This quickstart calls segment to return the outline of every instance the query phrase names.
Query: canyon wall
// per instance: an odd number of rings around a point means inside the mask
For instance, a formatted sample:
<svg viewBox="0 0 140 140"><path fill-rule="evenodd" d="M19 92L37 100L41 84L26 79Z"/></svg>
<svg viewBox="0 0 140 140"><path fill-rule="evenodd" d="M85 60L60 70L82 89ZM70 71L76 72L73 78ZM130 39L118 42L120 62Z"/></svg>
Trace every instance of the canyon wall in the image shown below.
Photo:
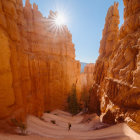
<svg viewBox="0 0 140 140"><path fill-rule="evenodd" d="M56 109L64 109L67 102L67 97L72 86L72 84L76 83L80 76L80 69L81 67L79 61L75 61L75 50L74 45L72 42L72 36L68 30L66 26L61 27L61 30L56 28L56 26L52 18L58 14L51 11L48 18L43 17L41 13L38 10L38 6L35 4L33 4L33 8L29 1L30 0L26 0L25 7L23 7L22 0L0 0L0 119L11 118L17 118L23 120L26 116L26 114L32 114L37 116L41 116L44 111ZM80 81L77 85L77 91L81 90L80 89ZM78 97L80 96L78 91Z"/></svg>
<svg viewBox="0 0 140 140"><path fill-rule="evenodd" d="M81 73L81 89L82 87L81 91L84 87L85 88L87 89L87 91L91 89L93 83L93 79L94 65L93 63L91 63L87 64L84 68L84 72Z"/></svg>
<svg viewBox="0 0 140 140"><path fill-rule="evenodd" d="M91 95L90 102L90 111L97 112L100 116L103 122L112 124L125 121L133 128L138 131L140 130L140 0L123 0L124 4L124 22L119 31L119 18L118 3L114 3L114 5L109 8L106 18L106 22L104 28L101 42L100 43L100 51L99 49L100 54L96 62L95 66L93 87L93 91Z"/></svg>
<svg viewBox="0 0 140 140"><path fill-rule="evenodd" d="M90 92L92 92L93 79L94 67L94 63L88 63L90 64L86 64L84 68L84 72L81 72L80 78L81 86L81 94L80 94L81 96L80 101L81 107L85 113L86 112L88 111L88 104L90 96Z"/></svg>

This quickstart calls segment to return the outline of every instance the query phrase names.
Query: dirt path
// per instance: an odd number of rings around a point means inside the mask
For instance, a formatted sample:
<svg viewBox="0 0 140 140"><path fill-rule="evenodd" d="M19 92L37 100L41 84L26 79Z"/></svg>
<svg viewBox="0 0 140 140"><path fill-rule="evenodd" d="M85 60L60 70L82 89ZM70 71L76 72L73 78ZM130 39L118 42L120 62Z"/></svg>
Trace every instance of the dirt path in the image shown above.
<svg viewBox="0 0 140 140"><path fill-rule="evenodd" d="M120 124L108 127L103 129L95 130L96 129L101 127L105 125L100 122L99 117L94 114L93 113L92 117L88 116L86 120L83 115L79 115L72 117L71 114L61 111L57 110L50 113L45 113L42 119L33 116L29 116L28 119L27 123L28 125L27 130L28 132L28 136L9 135L7 134L0 134L0 140L140 140L140 135L139 135L132 130L125 124ZM70 131L68 131L68 123L71 123L72 126Z"/></svg>

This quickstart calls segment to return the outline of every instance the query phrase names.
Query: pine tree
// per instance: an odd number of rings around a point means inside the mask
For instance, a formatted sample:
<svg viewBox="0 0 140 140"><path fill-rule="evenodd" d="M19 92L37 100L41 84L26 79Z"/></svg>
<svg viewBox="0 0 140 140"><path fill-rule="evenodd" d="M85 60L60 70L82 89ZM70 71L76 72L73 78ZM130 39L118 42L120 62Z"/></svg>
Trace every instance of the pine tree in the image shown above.
<svg viewBox="0 0 140 140"><path fill-rule="evenodd" d="M76 89L76 85L74 83L72 87L72 88L67 100L68 104L68 110L71 114L75 115L75 114L79 113L80 107L79 109L79 105L77 99Z"/></svg>

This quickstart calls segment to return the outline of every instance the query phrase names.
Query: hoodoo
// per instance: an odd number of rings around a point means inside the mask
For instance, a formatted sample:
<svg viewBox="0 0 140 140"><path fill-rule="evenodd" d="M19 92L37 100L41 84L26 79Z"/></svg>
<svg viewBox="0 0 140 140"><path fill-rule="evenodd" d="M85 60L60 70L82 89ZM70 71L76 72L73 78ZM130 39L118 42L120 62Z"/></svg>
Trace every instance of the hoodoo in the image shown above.
<svg viewBox="0 0 140 140"><path fill-rule="evenodd" d="M140 129L140 64L139 66L140 58L140 17L140 0L123 0L125 8L124 11L124 23L120 29L120 31L118 26L119 24L119 18L118 3L114 3L114 5L109 8L106 18L105 26L103 31L103 35L102 39L100 43L100 54L97 60L95 65L93 90L90 101L90 110L94 112L101 112L102 121L108 123L113 124L117 122L121 122L125 121L135 129L139 131ZM97 102L97 100L97 99L93 97L98 97L98 104L93 104ZM96 102L93 101L96 100Z"/></svg>

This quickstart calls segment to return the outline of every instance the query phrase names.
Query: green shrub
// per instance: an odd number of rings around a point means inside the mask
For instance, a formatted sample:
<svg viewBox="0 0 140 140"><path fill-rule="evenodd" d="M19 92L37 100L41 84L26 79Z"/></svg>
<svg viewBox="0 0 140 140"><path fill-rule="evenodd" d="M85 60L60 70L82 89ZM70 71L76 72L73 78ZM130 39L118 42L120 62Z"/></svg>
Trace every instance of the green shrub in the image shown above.
<svg viewBox="0 0 140 140"><path fill-rule="evenodd" d="M49 113L52 112L48 110L46 111L45 112L45 113Z"/></svg>
<svg viewBox="0 0 140 140"><path fill-rule="evenodd" d="M51 120L52 125L53 124L56 124L55 120Z"/></svg>
<svg viewBox="0 0 140 140"><path fill-rule="evenodd" d="M11 121L14 125L20 129L20 134L22 135L26 135L26 131L27 127L26 124L22 123L24 122L19 121L14 118L15 119L11 119Z"/></svg>

